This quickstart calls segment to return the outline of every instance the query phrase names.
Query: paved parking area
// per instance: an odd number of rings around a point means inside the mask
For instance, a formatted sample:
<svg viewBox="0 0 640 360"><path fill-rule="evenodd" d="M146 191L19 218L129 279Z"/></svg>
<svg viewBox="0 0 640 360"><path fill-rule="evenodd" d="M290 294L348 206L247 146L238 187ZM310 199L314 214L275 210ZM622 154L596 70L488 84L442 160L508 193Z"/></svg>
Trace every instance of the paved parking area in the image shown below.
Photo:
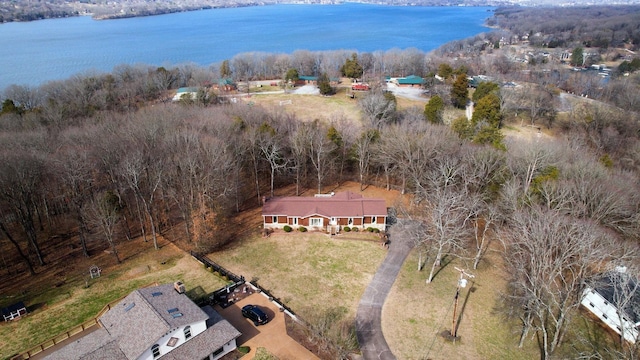
<svg viewBox="0 0 640 360"><path fill-rule="evenodd" d="M258 347L263 347L281 360L319 360L319 358L286 334L285 314L279 311L278 307L272 303L263 295L259 293L254 293L223 309L219 306L214 307L220 314L242 333L237 342L238 346L246 346L250 347L250 353L242 358L252 360ZM241 313L241 308L248 304L259 305L271 319L266 325L254 326L252 321L243 317Z"/></svg>

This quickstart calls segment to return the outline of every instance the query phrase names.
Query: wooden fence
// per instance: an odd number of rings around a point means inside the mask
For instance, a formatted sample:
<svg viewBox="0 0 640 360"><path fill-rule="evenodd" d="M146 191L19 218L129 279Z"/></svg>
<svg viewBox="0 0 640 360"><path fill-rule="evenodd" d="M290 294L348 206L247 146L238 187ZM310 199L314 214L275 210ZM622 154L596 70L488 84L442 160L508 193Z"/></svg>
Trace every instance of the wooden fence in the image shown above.
<svg viewBox="0 0 640 360"><path fill-rule="evenodd" d="M45 341L11 358L13 360L20 360L27 359L52 347L65 341L71 337L81 333L97 325L99 326L98 319L115 305L128 295L127 294L105 305L97 315L91 319L79 325L77 325L61 333L56 336ZM152 286L157 286L158 282L152 282L141 287L144 288Z"/></svg>

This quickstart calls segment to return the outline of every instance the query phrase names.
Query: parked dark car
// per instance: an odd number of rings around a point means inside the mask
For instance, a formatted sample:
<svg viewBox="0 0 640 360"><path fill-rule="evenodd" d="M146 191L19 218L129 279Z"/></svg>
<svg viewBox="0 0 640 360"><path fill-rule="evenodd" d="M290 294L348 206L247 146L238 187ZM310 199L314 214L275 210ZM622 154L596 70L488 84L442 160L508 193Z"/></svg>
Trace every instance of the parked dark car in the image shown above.
<svg viewBox="0 0 640 360"><path fill-rule="evenodd" d="M253 321L254 325L259 326L257 325L262 325L266 324L269 320L268 316L266 315L262 309L255 305L247 305L242 308L242 315L247 318Z"/></svg>

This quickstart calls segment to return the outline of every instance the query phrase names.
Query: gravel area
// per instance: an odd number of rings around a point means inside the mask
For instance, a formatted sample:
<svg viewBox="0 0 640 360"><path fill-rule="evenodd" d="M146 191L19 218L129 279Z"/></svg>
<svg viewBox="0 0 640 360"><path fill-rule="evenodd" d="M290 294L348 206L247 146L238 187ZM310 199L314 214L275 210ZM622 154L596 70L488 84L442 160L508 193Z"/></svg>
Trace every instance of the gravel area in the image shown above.
<svg viewBox="0 0 640 360"><path fill-rule="evenodd" d="M403 97L411 100L422 101L427 102L428 98L424 96L425 89L419 88L403 87L399 87L396 85L391 83L387 83L387 90L391 92L396 96Z"/></svg>
<svg viewBox="0 0 640 360"><path fill-rule="evenodd" d="M304 85L304 86L297 88L292 92L295 94L315 95L319 95L320 94L319 89L317 86L313 85Z"/></svg>

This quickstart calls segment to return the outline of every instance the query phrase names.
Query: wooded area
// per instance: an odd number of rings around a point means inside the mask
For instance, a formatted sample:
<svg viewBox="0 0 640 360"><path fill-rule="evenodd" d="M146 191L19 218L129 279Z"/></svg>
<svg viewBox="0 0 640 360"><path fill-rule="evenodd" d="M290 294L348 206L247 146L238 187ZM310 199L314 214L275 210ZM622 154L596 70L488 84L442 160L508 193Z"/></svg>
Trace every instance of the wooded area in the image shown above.
<svg viewBox="0 0 640 360"><path fill-rule="evenodd" d="M373 89L357 99L362 121L307 118L256 106L248 102L227 103L221 94L198 97L194 101L167 102L171 89L187 85L207 87L222 77L220 69L186 65L170 68L119 66L112 74L85 74L36 88L12 86L3 91L0 124L0 240L14 250L4 258L3 274L15 279L27 274L36 275L54 247L77 246L85 257L107 248L118 259L118 244L139 235L150 241L178 226L182 227L181 246L208 252L233 240L237 231L229 216L260 204L262 196L270 196L277 187L294 184L297 190L312 188L321 193L328 185L354 179L364 185L375 183L413 195L410 206L397 208L401 215L423 222L413 237L420 256L418 270L427 264L432 281L445 256L472 259L476 267L489 249L500 248L510 277L510 289L505 289L503 313L522 322L521 343L537 335L543 359L548 358L562 345L574 350L577 356L597 352L578 334L567 334L576 315L584 282L621 263L637 274L638 263L640 171L638 75L614 75L607 84L549 63L528 64L526 74L497 49L487 49L502 36L494 32L451 44L430 55L414 49L362 54L298 51L290 55L240 54L228 62L224 73L238 80L281 79L293 67L300 74L338 74L347 60L358 62ZM487 74L501 81L521 81L527 85L520 88L489 86L474 97L481 111L465 125L471 136L452 130L442 113L443 104L454 105L455 82L466 74ZM382 91L383 75L436 74L444 62L451 68L451 77L440 83L428 77L427 89L441 99L432 103L434 111L418 108L399 110L394 96ZM488 123L493 130L525 120L535 127L546 126L557 131L555 139L528 141L509 138L483 145L482 130ZM608 348L603 358L637 356L638 347L617 343ZM565 90L569 84L578 92L599 100L569 105ZM453 53L469 55L454 59Z"/></svg>

